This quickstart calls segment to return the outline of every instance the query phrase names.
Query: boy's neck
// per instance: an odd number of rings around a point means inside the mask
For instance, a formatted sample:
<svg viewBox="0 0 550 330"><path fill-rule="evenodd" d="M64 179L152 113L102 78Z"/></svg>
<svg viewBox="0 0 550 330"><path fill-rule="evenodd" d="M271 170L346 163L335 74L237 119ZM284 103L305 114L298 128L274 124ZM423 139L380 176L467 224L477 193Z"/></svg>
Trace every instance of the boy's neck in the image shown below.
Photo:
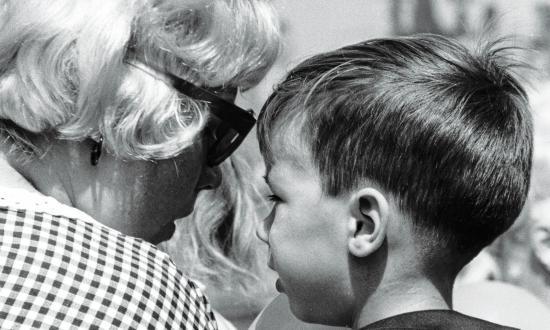
<svg viewBox="0 0 550 330"><path fill-rule="evenodd" d="M452 301L452 287L445 289L443 293L429 280L425 278L407 282L397 281L379 287L373 294L369 296L364 305L359 308L353 323L353 329L359 329L377 321L397 315L405 313L424 310L445 309L453 308L446 301Z"/></svg>

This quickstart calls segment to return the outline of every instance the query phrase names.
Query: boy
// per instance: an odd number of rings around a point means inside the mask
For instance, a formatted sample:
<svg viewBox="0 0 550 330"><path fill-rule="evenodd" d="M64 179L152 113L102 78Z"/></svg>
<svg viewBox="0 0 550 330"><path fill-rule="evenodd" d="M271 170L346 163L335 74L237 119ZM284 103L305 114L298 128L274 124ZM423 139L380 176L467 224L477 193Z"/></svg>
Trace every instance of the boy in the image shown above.
<svg viewBox="0 0 550 330"><path fill-rule="evenodd" d="M474 54L455 42L440 36L422 35L413 37L371 40L310 58L291 71L270 97L260 115L258 130L261 151L266 165L266 180L273 194L274 207L257 234L270 248L269 266L279 273L277 289L286 294L293 314L303 321L365 329L383 328L462 329L500 329L504 327L452 311L452 289L456 273L484 247L509 228L521 211L528 191L532 149L532 125L525 91L511 75L504 53L493 44Z"/></svg>

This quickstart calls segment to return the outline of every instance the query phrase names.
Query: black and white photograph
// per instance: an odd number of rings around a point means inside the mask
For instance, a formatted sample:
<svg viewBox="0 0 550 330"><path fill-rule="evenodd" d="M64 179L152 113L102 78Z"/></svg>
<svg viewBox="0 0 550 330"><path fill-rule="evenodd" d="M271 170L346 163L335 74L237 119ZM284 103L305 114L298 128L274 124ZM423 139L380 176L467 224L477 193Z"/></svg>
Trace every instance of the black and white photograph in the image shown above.
<svg viewBox="0 0 550 330"><path fill-rule="evenodd" d="M394 329L455 330L550 329L550 0L0 0L0 330L22 329L357 330Z"/></svg>

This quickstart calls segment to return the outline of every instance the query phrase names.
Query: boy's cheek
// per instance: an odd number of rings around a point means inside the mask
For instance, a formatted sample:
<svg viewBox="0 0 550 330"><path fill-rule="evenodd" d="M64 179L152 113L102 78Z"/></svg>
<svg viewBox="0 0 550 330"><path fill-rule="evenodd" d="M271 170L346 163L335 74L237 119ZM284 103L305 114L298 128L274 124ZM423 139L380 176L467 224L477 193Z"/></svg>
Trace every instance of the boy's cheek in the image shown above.
<svg viewBox="0 0 550 330"><path fill-rule="evenodd" d="M279 265L280 269L278 272L279 278L280 291L284 292L288 297L293 313L301 319L307 322L323 320L331 320L340 316L337 316L343 312L333 304L334 301L340 301L343 292L346 292L344 285L345 281L341 280L337 275L327 271L327 265L322 263L316 264L315 261L308 262L308 258L301 256L302 257L293 259L294 263L286 262Z"/></svg>

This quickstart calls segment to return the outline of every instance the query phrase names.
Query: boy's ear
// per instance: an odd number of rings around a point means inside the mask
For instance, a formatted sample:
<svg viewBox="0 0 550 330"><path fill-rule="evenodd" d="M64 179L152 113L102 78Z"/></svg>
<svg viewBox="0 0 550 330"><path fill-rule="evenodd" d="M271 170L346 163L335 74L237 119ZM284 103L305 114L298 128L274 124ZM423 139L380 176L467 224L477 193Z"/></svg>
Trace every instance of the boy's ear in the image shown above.
<svg viewBox="0 0 550 330"><path fill-rule="evenodd" d="M383 243L386 237L386 230L388 225L389 209L388 202L385 196L378 190L370 187L359 190L350 197L350 216L348 222L348 248L351 254L357 257L364 257L369 255L376 251Z"/></svg>

